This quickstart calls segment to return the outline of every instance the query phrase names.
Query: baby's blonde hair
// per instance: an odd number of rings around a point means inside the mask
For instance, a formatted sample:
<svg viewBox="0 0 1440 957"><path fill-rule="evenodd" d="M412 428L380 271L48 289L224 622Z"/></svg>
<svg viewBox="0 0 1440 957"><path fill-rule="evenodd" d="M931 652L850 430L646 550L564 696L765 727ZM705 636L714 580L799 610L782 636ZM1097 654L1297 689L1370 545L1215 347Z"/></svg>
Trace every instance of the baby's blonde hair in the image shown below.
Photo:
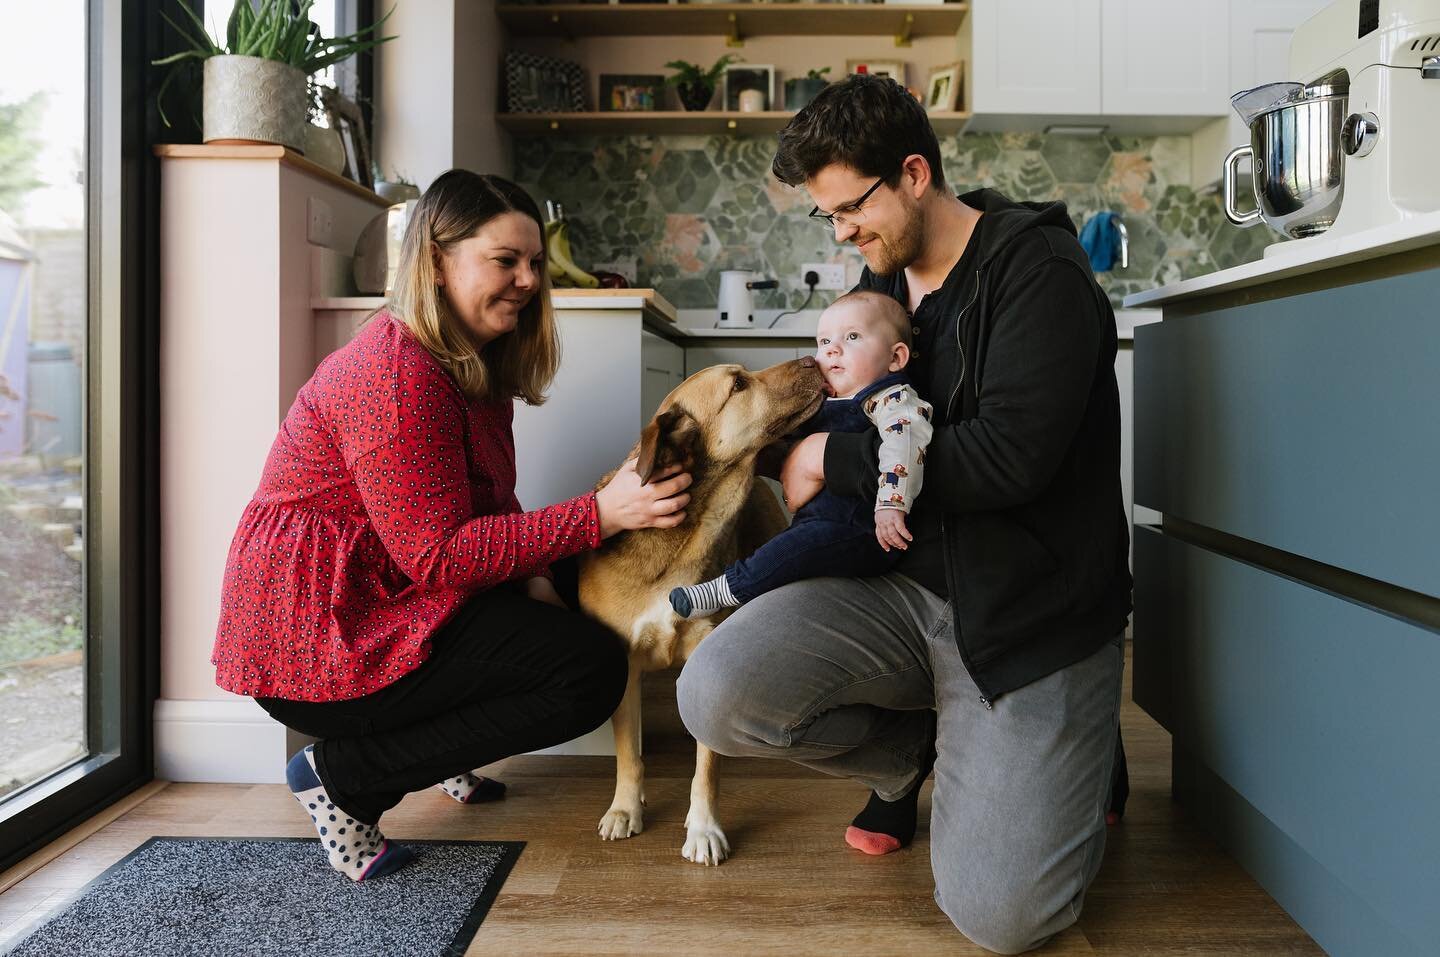
<svg viewBox="0 0 1440 957"><path fill-rule="evenodd" d="M911 320L904 307L892 297L874 290L855 290L839 297L831 303L829 308L844 305L854 305L866 308L867 318L879 327L886 328L894 337L893 342L902 342L908 347L913 347Z"/></svg>

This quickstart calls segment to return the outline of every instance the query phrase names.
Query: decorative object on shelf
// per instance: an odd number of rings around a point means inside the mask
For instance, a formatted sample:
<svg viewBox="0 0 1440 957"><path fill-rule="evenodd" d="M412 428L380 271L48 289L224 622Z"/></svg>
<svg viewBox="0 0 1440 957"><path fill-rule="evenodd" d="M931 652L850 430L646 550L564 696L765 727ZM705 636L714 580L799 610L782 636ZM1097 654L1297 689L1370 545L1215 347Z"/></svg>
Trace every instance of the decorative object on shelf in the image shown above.
<svg viewBox="0 0 1440 957"><path fill-rule="evenodd" d="M957 62L933 68L929 74L924 102L927 113L952 111L957 109L963 74L963 62Z"/></svg>
<svg viewBox="0 0 1440 957"><path fill-rule="evenodd" d="M518 113L551 112L580 112L585 110L585 72L578 63L561 59L514 51L506 52L504 60L505 92L504 96L507 111Z"/></svg>
<svg viewBox="0 0 1440 957"><path fill-rule="evenodd" d="M729 111L755 112L769 110L774 102L774 67L766 65L732 65L725 66L722 83L724 108ZM762 103L758 110L744 108L741 101L742 95L747 92L761 93Z"/></svg>
<svg viewBox="0 0 1440 957"><path fill-rule="evenodd" d="M890 78L903 87L905 86L905 63L897 61L884 61L847 59L846 75L862 74Z"/></svg>
<svg viewBox="0 0 1440 957"><path fill-rule="evenodd" d="M420 198L421 192L417 186L412 182L402 172L396 171L389 175L385 175L377 167L373 170L377 174L373 189L380 197L394 203L402 203Z"/></svg>
<svg viewBox="0 0 1440 957"><path fill-rule="evenodd" d="M315 0L259 0L255 3L236 1L228 19L223 47L211 39L203 21L185 1L178 5L189 20L176 21L162 10L161 15L191 48L151 62L155 65L172 65L195 60L203 61L203 141L277 143L296 150L304 151L307 104L307 77L345 59L395 38L374 36L390 14L366 28L344 36L325 38L308 16ZM169 125L163 106L164 93L177 74L173 69L165 78L156 96L162 119Z"/></svg>
<svg viewBox="0 0 1440 957"><path fill-rule="evenodd" d="M332 88L326 87L320 92L330 127L338 132L344 149L345 161L342 175L367 188L372 188L372 175L368 141L363 116L357 104Z"/></svg>
<svg viewBox="0 0 1440 957"><path fill-rule="evenodd" d="M599 93L598 110L604 112L656 111L658 107L664 83L664 77L660 75L631 75L601 74L599 78Z"/></svg>
<svg viewBox="0 0 1440 957"><path fill-rule="evenodd" d="M322 99L322 85L312 76L307 79L307 123L303 137L303 153L306 159L337 175L342 173L345 161L345 155L343 143L337 130L327 125L326 115Z"/></svg>
<svg viewBox="0 0 1440 957"><path fill-rule="evenodd" d="M418 204L418 198L397 202L373 217L362 230L356 242L351 264L353 284L356 292L362 295L388 295L393 292L403 238L408 221Z"/></svg>
<svg viewBox="0 0 1440 957"><path fill-rule="evenodd" d="M830 73L830 66L808 70L805 77L795 77L785 80L783 87L786 111L797 112L811 102L828 84L824 74Z"/></svg>
<svg viewBox="0 0 1440 957"><path fill-rule="evenodd" d="M683 107L688 111L704 111L714 95L716 85L724 71L732 64L741 60L737 54L726 54L718 59L714 65L707 70L687 61L679 60L667 62L665 67L678 71L665 79L665 84L675 86Z"/></svg>

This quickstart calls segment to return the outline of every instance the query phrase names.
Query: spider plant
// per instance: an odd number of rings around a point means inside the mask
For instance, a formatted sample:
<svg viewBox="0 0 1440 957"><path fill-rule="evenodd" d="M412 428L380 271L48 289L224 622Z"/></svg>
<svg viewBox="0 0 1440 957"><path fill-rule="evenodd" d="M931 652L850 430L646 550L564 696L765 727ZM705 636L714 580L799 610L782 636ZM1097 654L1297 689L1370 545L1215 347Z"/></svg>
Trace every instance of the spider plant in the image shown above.
<svg viewBox="0 0 1440 957"><path fill-rule="evenodd" d="M161 15L190 46L185 50L151 62L158 66L175 65L185 61L202 61L214 56L230 55L249 56L285 63L298 69L308 76L396 37L376 37L376 32L394 12L393 7L377 22L352 34L330 38L324 37L308 17L314 0L235 0L227 23L224 47L218 45L210 36L203 21L187 2L181 1L179 5L188 18L177 21L162 10ZM165 78L157 95L162 119L170 125L163 108L164 93L176 75L173 69Z"/></svg>

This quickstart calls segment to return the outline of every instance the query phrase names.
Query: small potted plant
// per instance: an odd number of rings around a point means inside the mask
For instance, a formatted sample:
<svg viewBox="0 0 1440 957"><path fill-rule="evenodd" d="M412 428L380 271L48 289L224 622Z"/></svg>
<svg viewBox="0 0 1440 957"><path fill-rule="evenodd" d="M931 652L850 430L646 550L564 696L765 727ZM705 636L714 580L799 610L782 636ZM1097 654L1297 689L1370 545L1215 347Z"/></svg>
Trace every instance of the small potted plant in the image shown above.
<svg viewBox="0 0 1440 957"><path fill-rule="evenodd" d="M728 65L742 58L734 54L725 54L708 71L696 64L681 60L671 61L664 66L678 72L665 79L665 84L675 86L683 107L688 111L704 111L714 95L718 80Z"/></svg>
<svg viewBox="0 0 1440 957"><path fill-rule="evenodd" d="M383 174L378 163L373 166L375 181L374 190L378 195L392 203L399 203L420 199L420 191L404 172L395 169L388 175Z"/></svg>
<svg viewBox="0 0 1440 957"><path fill-rule="evenodd" d="M203 141L234 141L278 143L303 152L307 110L307 76L395 37L374 37L390 13L373 25L349 35L326 39L309 19L312 0L236 0L228 18L224 47L211 40L203 21L186 2L179 3L189 22L178 22L162 10L161 14L191 48L152 62L156 65L172 65L188 60L203 60ZM160 87L159 99L176 75L172 70ZM161 105L161 117L168 122Z"/></svg>
<svg viewBox="0 0 1440 957"><path fill-rule="evenodd" d="M796 112L810 103L829 83L824 77L830 70L829 65L818 69L809 69L806 76L787 79L784 84L785 103L787 111Z"/></svg>

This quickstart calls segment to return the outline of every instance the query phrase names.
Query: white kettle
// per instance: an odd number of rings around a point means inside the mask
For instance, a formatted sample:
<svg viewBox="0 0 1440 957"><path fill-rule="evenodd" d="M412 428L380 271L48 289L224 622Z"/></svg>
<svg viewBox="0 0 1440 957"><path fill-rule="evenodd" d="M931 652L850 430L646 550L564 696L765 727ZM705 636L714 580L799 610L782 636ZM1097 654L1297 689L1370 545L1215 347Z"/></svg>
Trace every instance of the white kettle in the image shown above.
<svg viewBox="0 0 1440 957"><path fill-rule="evenodd" d="M776 279L762 279L754 272L742 270L724 270L720 275L717 328L749 329L754 327L752 289L773 289L779 287Z"/></svg>

